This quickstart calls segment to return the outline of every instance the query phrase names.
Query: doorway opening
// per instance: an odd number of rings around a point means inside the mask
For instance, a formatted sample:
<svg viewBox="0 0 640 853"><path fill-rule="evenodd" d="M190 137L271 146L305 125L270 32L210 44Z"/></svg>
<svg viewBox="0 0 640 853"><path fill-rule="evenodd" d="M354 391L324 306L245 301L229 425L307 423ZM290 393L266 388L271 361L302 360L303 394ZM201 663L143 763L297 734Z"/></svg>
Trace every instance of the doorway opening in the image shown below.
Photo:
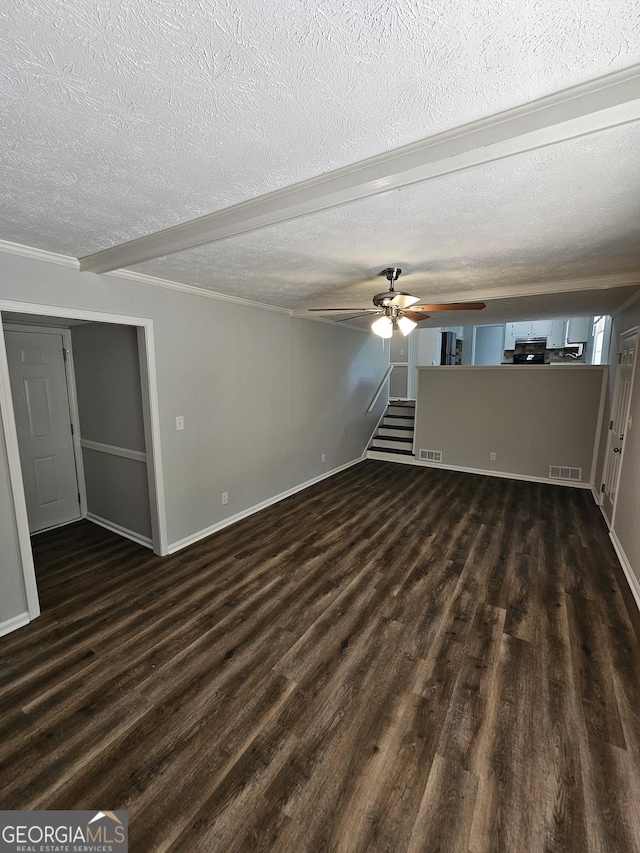
<svg viewBox="0 0 640 853"><path fill-rule="evenodd" d="M13 508L29 615L32 620L40 613L30 534L75 520L54 515L52 523L31 520L27 505L34 495L45 510L65 503L57 500L57 450L40 453L35 465L34 483L26 484L22 469L19 433L25 429L14 406L10 361L34 362L23 414L29 432L37 436L48 432L48 418L54 416L52 379L37 374L37 362L43 360L42 347L71 336L70 356L76 350L76 362L71 361L73 379L68 383L71 419L75 419L72 440L76 478L75 498L78 508L69 510L150 548L158 555L168 554L161 457L153 326L149 319L0 300L0 314L14 336L9 346L0 343L0 403ZM123 419L108 403L125 387L128 397L120 412L128 412ZM129 381L123 385L122 356L128 350ZM129 520L134 507L139 516L134 523L122 522L122 511ZM94 382L97 363L102 364L100 382ZM86 427L86 437L81 434L83 422ZM131 358L135 352L135 370Z"/></svg>

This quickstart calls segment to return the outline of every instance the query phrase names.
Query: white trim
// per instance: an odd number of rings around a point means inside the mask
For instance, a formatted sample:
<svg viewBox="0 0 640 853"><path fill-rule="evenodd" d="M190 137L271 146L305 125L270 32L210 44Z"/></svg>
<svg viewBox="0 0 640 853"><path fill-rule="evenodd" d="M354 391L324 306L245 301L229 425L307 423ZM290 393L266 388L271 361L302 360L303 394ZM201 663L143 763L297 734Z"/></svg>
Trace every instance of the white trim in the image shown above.
<svg viewBox="0 0 640 853"><path fill-rule="evenodd" d="M627 557L623 547L614 531L610 529L609 536L624 573L638 609L640 612L640 584Z"/></svg>
<svg viewBox="0 0 640 853"><path fill-rule="evenodd" d="M4 335L0 335L0 418L4 434L7 457L7 462L15 521L17 530L19 554L29 617L34 620L40 613L40 609L26 505L26 500L22 475L16 425L10 387L10 380Z"/></svg>
<svg viewBox="0 0 640 853"><path fill-rule="evenodd" d="M180 224L88 255L80 259L81 269L101 273L133 265L143 261L252 232L264 228L436 178L633 122L640 120L640 98L638 92L640 64L628 67L418 141L225 208Z"/></svg>
<svg viewBox="0 0 640 853"><path fill-rule="evenodd" d="M153 320L146 318L92 311L62 306L54 306L0 299L0 312L6 311L85 320L96 322L135 326L139 328L138 340L142 342L141 350L147 369L141 377L143 388L143 404L149 406L148 431L145 424L145 436L149 473L155 488L150 496L152 512L152 528L154 532L154 551L161 556L167 554L167 533L160 434L160 425L155 356ZM33 566L21 471L17 455L17 475L11 475L13 497L21 546L25 584L29 583L29 562ZM8 366L6 362L6 353L3 339L0 349L0 400L8 445L15 436L15 447L17 452L17 436L15 432L15 421L9 396L6 402L2 395L2 389L9 384ZM35 574L33 574L33 585L35 591ZM24 515L19 507L24 505ZM7 454L11 457L9 446Z"/></svg>
<svg viewBox="0 0 640 853"><path fill-rule="evenodd" d="M180 291L193 295L205 297L253 308L270 311L292 316L292 310L231 295L209 290L202 286L185 284L129 270L117 269L102 274L153 286Z"/></svg>
<svg viewBox="0 0 640 853"><path fill-rule="evenodd" d="M0 240L0 251L25 257L74 268L80 270L80 263L77 258L56 253L32 247L3 240Z"/></svg>
<svg viewBox="0 0 640 853"><path fill-rule="evenodd" d="M619 334L617 352L622 352L623 346L623 339L635 335L636 339L634 351L632 370L630 380L630 390L625 415L623 436L628 432L628 421L631 408L635 383L635 378L638 361L638 349L640 342L640 326L636 325ZM615 527L616 514L618 505L619 487L624 467L625 451L627 443L623 439L617 478L615 486L615 494L612 508L611 529ZM618 365L616 365L616 383L619 379L618 370ZM608 449L608 444L605 451L605 453ZM614 403L612 394L612 404Z"/></svg>
<svg viewBox="0 0 640 853"><path fill-rule="evenodd" d="M597 468L597 463L600 447L603 421L606 399L606 395L609 373L608 366L604 366L605 368L602 379L600 401L597 419L596 432L594 439L594 446L589 478L590 482L595 486L595 476Z"/></svg>
<svg viewBox="0 0 640 853"><path fill-rule="evenodd" d="M153 543L151 539L128 529L101 517L91 512L87 512L86 519L106 529L145 547L153 550Z"/></svg>
<svg viewBox="0 0 640 853"><path fill-rule="evenodd" d="M442 463L429 462L400 454L386 453L375 451L367 451L365 458L373 459L381 461L390 461L422 467L427 467L502 478L518 480L528 482L544 483L558 486L588 489L592 488L591 483L559 480L543 477L500 471L459 466Z"/></svg>
<svg viewBox="0 0 640 853"><path fill-rule="evenodd" d="M351 324L347 321L339 322L332 318L309 312L307 308L301 309L289 309L209 290L199 286L186 284L126 269L119 269L104 274L118 279L134 281L146 285L165 288L193 295L284 314L293 318L325 323L335 326L341 326L369 335L371 329ZM557 293L569 293L575 291L607 289L636 285L640 288L640 271L634 272L551 282L545 281L483 290L481 296L483 301L499 300L515 296L530 296ZM11 254L79 269L79 261L75 258L0 240L0 251ZM447 302L477 300L479 296L477 291L452 291L447 294ZM613 319L640 299L640 289L610 315ZM66 312L50 316L68 317L70 312ZM415 288L420 286L419 280L415 277Z"/></svg>
<svg viewBox="0 0 640 853"><path fill-rule="evenodd" d="M203 286L190 285L130 270L120 269L103 274L116 278L151 286L174 290L201 297L214 299L253 308L270 311L292 316L293 310L217 292L207 289ZM17 255L22 257L71 267L80 271L80 262L75 258L6 241L0 239L0 252ZM65 317L69 316L68 312L61 315L51 315ZM316 319L309 316L307 319Z"/></svg>
<svg viewBox="0 0 640 853"><path fill-rule="evenodd" d="M595 484L592 484L591 489L592 495L594 499L595 504L602 510L602 506L600 496L600 494L597 489ZM608 527L608 521L607 524Z"/></svg>
<svg viewBox="0 0 640 853"><path fill-rule="evenodd" d="M80 445L82 448L120 457L140 462L146 463L147 457L145 452L138 451L81 438Z"/></svg>
<svg viewBox="0 0 640 853"><path fill-rule="evenodd" d="M201 540L239 521L289 497L363 461L362 456L285 491L210 526L173 543L168 546L168 554L172 554Z"/></svg>
<svg viewBox="0 0 640 853"><path fill-rule="evenodd" d="M4 636L28 624L31 620L30 616L28 612L24 612L3 622L0 622L0 637Z"/></svg>

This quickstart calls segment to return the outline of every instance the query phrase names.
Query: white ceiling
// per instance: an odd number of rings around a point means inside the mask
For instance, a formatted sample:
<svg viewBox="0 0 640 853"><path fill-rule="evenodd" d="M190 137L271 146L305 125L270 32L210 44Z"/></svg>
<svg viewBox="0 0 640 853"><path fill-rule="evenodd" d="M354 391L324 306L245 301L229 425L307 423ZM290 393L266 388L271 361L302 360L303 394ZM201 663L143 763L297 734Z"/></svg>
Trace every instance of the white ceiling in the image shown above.
<svg viewBox="0 0 640 853"><path fill-rule="evenodd" d="M636 0L374 0L257 0L231 3L94 0L5 0L0 11L0 98L3 115L0 238L77 258L322 174L640 62L640 17ZM375 274L391 264L404 268L400 286L429 302L468 297L489 300L481 322L574 312L607 312L624 302L640 282L640 123L636 121L211 244L136 264L134 271L297 311L312 307L369 305L372 294L387 287Z"/></svg>

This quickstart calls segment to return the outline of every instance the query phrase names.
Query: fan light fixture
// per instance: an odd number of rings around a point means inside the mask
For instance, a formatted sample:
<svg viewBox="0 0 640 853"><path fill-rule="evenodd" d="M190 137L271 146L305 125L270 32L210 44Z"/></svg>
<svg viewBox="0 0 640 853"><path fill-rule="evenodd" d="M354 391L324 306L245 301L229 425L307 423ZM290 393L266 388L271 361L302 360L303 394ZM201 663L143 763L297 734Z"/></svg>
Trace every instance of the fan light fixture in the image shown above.
<svg viewBox="0 0 640 853"><path fill-rule="evenodd" d="M343 314L355 314L355 317L343 317L336 322L344 322L371 314L381 315L371 323L371 331L382 338L391 338L394 330L398 329L405 336L411 333L418 323L429 318L432 311L462 311L479 310L485 308L485 302L460 302L437 304L423 304L419 298L402 291L396 291L395 284L402 270L398 267L389 267L380 272L389 282L389 290L373 295L373 308L311 308L307 310L328 314L338 313Z"/></svg>
<svg viewBox="0 0 640 853"><path fill-rule="evenodd" d="M371 326L371 330L376 334L383 338L391 338L393 333L393 322L391 317L385 315L374 321Z"/></svg>
<svg viewBox="0 0 640 853"><path fill-rule="evenodd" d="M402 316L398 318L397 323L400 330L405 337L413 330L418 324L406 316Z"/></svg>

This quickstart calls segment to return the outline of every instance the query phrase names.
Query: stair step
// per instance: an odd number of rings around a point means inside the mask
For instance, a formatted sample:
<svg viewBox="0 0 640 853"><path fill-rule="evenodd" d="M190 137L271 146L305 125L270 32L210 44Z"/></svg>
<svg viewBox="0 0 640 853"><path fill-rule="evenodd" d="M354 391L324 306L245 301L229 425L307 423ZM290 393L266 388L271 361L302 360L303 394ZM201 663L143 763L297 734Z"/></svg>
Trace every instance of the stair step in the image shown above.
<svg viewBox="0 0 640 853"><path fill-rule="evenodd" d="M394 448L404 449L407 445L412 445L413 441L412 437L403 438L387 437L376 435L373 440L377 447Z"/></svg>
<svg viewBox="0 0 640 853"><path fill-rule="evenodd" d="M379 436L405 438L408 435L413 435L413 427L396 425L386 426L382 424L378 427L377 435Z"/></svg>
<svg viewBox="0 0 640 853"><path fill-rule="evenodd" d="M382 425L390 426L393 425L406 425L410 427L408 428L413 428L413 424L415 419L413 416L389 415L385 415L382 422Z"/></svg>
<svg viewBox="0 0 640 853"><path fill-rule="evenodd" d="M385 453L406 455L407 456L415 456L411 450L393 449L374 445L367 449L371 451L375 451Z"/></svg>
<svg viewBox="0 0 640 853"><path fill-rule="evenodd" d="M388 415L409 416L412 417L415 415L415 406L405 406L389 405L385 414Z"/></svg>

